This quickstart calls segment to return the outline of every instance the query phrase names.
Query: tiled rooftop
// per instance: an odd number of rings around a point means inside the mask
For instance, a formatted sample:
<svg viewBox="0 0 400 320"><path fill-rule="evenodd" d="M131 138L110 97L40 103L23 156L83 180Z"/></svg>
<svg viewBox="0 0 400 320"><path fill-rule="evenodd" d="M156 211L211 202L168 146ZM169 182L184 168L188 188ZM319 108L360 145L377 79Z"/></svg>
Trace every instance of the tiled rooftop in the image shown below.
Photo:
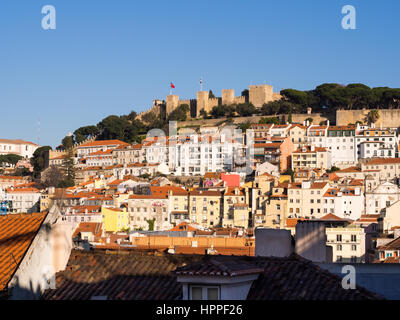
<svg viewBox="0 0 400 320"><path fill-rule="evenodd" d="M231 277L248 274L259 274L258 279L253 282L247 298L251 300L347 300L380 299L377 295L359 287L354 290L346 290L342 288L341 278L321 269L309 261L294 255L288 258L232 256L174 255L146 252L124 252L96 250L92 252L84 251L73 251L65 271L57 273L56 280L56 289L46 291L42 297L46 300L87 300L94 296L105 296L111 300L177 300L182 299L182 285L176 281L176 270L182 275L187 275L199 273L209 276L219 276Z"/></svg>
<svg viewBox="0 0 400 320"><path fill-rule="evenodd" d="M21 214L9 215L0 217L0 291L4 290L19 265L37 233L45 218L48 213L44 212L43 213Z"/></svg>

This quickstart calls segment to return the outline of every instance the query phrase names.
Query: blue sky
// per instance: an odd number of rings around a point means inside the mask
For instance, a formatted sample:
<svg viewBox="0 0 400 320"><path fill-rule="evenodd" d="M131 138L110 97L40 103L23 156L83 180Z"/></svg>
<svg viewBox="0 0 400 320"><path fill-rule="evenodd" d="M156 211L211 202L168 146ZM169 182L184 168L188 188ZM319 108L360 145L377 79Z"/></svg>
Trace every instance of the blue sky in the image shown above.
<svg viewBox="0 0 400 320"><path fill-rule="evenodd" d="M284 88L311 89L324 82L350 83L359 82L372 86L400 87L399 40L400 22L397 18L400 11L399 1L274 0L166 1L111 1L1 0L0 6L0 101L2 120L0 138L19 138L37 142L39 117L41 125L40 144L56 146L67 133L85 125L96 124L104 117L113 114L126 114L133 110L140 112L151 106L153 98L165 99L171 81L176 85L175 91L182 99L195 97L200 77L204 78L203 88L220 96L222 88L234 88L237 95L250 84L269 83L277 90ZM357 13L357 30L345 30L341 28L341 8L347 4L354 5ZM41 29L42 7L50 4L56 8L56 30Z"/></svg>

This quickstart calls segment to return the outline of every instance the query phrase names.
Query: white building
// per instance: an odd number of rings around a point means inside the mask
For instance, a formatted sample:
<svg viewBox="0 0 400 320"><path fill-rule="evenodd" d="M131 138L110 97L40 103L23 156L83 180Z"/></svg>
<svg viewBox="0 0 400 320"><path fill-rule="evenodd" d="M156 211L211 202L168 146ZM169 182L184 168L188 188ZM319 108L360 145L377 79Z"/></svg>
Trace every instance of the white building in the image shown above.
<svg viewBox="0 0 400 320"><path fill-rule="evenodd" d="M356 160L355 136L356 128L355 126L329 126L327 131L326 146L331 152L332 156L332 165L339 165L344 163L349 164L353 164Z"/></svg>
<svg viewBox="0 0 400 320"><path fill-rule="evenodd" d="M362 263L367 262L365 256L367 248L367 241L366 232L364 228L363 228L350 225L346 227L342 227L326 228L327 241L327 245L332 247L333 258L332 262L342 263L346 262L357 263Z"/></svg>
<svg viewBox="0 0 400 320"><path fill-rule="evenodd" d="M20 156L24 158L30 158L32 157L34 152L39 146L37 144L19 139L14 140L8 139L0 139L0 155L9 154L15 154Z"/></svg>
<svg viewBox="0 0 400 320"><path fill-rule="evenodd" d="M92 141L81 144L80 145L76 147L78 158L81 158L93 153L100 151L104 151L110 149L115 149L123 146L130 145L120 140L100 140L98 141Z"/></svg>
<svg viewBox="0 0 400 320"><path fill-rule="evenodd" d="M358 147L359 153L359 159L372 158L376 157L383 158L394 158L395 156L395 144L381 141L364 141L359 143Z"/></svg>
<svg viewBox="0 0 400 320"><path fill-rule="evenodd" d="M15 188L17 189L11 188L7 189L5 193L5 200L11 201L12 205L9 213L31 213L40 211L40 196L41 194L39 190L35 188Z"/></svg>
<svg viewBox="0 0 400 320"><path fill-rule="evenodd" d="M382 213L382 209L386 209L396 202L400 200L400 189L397 185L390 182L384 182L371 191L366 191L366 214L378 214Z"/></svg>
<svg viewBox="0 0 400 320"><path fill-rule="evenodd" d="M135 230L139 229L148 230L149 228L149 221L154 219L154 231L164 230L168 230L172 227L170 217L169 199L167 194L153 195L135 195L130 196L128 200L129 223L130 229Z"/></svg>
<svg viewBox="0 0 400 320"><path fill-rule="evenodd" d="M355 138L357 149L356 158L356 162L359 159L376 157L389 158L395 157L397 148L398 146L396 134L394 131L387 129L369 128L371 129L361 130L356 134Z"/></svg>
<svg viewBox="0 0 400 320"><path fill-rule="evenodd" d="M324 205L323 210L324 214L333 214L341 218L345 219L356 220L360 218L364 210L364 196L359 187L352 188L348 187L343 187L339 188L329 188L325 193L323 197L323 201Z"/></svg>
<svg viewBox="0 0 400 320"><path fill-rule="evenodd" d="M185 176L192 175L204 175L206 172L233 171L235 159L239 159L243 154L243 145L240 143L231 139L227 139L224 134L219 134L212 136L200 136L194 134L189 137L169 137L169 139L159 139L144 144L146 151L146 158L149 163L165 163L169 166L169 171L177 175L181 175Z"/></svg>

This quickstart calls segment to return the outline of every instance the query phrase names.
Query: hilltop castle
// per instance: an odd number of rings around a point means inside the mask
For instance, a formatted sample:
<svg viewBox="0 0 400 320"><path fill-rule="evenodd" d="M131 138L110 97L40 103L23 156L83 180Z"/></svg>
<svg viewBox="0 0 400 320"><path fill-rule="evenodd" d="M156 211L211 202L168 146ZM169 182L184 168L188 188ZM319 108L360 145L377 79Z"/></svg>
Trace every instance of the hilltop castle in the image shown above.
<svg viewBox="0 0 400 320"><path fill-rule="evenodd" d="M144 113L153 112L157 114L165 114L166 117L180 105L187 104L190 109L190 115L192 118L196 118L200 116L200 111L203 110L210 114L213 107L221 105L228 105L244 103L252 103L257 108L261 108L263 104L280 99L281 95L277 92L273 92L273 87L269 85L264 84L262 85L250 85L248 91L249 92L248 96L235 96L234 89L222 89L222 97L209 98L209 91L197 91L197 99L180 100L179 95L169 95L166 97L166 101L156 100L153 101L153 107Z"/></svg>

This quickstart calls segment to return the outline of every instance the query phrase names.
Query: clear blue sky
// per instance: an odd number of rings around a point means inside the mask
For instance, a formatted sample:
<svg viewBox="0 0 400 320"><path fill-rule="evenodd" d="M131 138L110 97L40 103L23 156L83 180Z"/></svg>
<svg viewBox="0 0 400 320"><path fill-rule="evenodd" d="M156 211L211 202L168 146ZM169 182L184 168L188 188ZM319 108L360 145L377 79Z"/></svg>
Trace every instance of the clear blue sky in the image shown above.
<svg viewBox="0 0 400 320"><path fill-rule="evenodd" d="M96 124L107 115L128 113L132 110L139 112L149 108L154 98L165 99L171 81L176 85L175 93L182 98L193 98L199 88L199 78L203 77L205 90L211 89L218 96L223 88L234 88L237 95L251 83L271 83L277 91L283 88L310 89L324 82L350 83L359 82L372 86L400 87L399 41L400 21L400 1L281 0L239 1L235 0L201 1L181 0L137 1L13 0L1 0L0 5L0 97L1 115L0 138L19 138L37 142L38 117L41 123L41 145L57 146L67 133L85 125ZM342 30L341 25L341 7L347 4L355 6L357 13L357 30ZM48 4L56 6L56 30L41 29L42 7Z"/></svg>

